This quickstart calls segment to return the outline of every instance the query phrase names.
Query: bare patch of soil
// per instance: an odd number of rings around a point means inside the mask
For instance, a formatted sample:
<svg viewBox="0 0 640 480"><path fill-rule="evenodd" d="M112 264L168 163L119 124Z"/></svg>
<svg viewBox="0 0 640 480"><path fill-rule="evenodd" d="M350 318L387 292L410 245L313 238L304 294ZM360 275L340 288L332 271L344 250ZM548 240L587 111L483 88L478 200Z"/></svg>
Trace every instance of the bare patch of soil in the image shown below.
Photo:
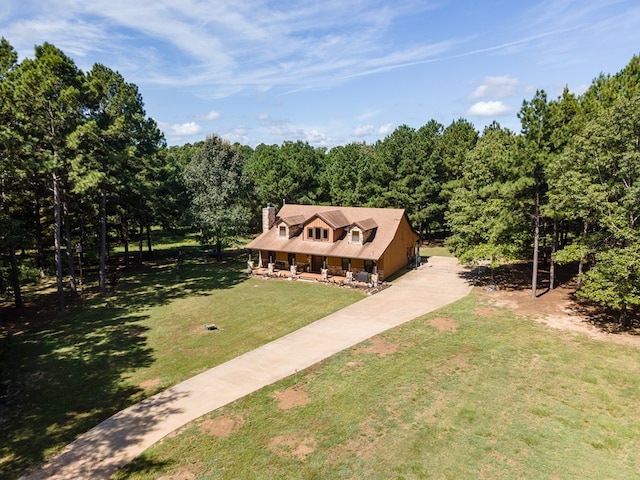
<svg viewBox="0 0 640 480"><path fill-rule="evenodd" d="M305 435L305 436L289 434L290 435L279 435L272 438L269 443L269 450L280 457L293 456L299 460L303 460L310 454L314 452L317 446L317 441L310 435Z"/></svg>
<svg viewBox="0 0 640 480"><path fill-rule="evenodd" d="M456 332L458 324L454 319L446 317L438 317L428 321L426 324L433 327L440 331Z"/></svg>
<svg viewBox="0 0 640 480"><path fill-rule="evenodd" d="M283 391L277 391L273 394L278 402L278 407L283 410L287 410L308 404L311 400L305 388L301 386L296 386Z"/></svg>
<svg viewBox="0 0 640 480"><path fill-rule="evenodd" d="M150 389L156 387L160 384L160 378L154 378L156 379L151 379L144 381L139 384L139 387L146 390L146 389Z"/></svg>
<svg viewBox="0 0 640 480"><path fill-rule="evenodd" d="M346 366L352 368L360 368L364 366L364 362L361 360L353 360L346 363Z"/></svg>
<svg viewBox="0 0 640 480"><path fill-rule="evenodd" d="M473 312L474 314L484 318L490 318L496 315L497 311L495 308L481 307L476 307Z"/></svg>
<svg viewBox="0 0 640 480"><path fill-rule="evenodd" d="M171 474L172 475L158 477L158 480L191 480L196 479L197 475L189 470L188 467L181 467Z"/></svg>
<svg viewBox="0 0 640 480"><path fill-rule="evenodd" d="M362 346L355 349L354 353L359 354L357 353L375 354L379 356L384 356L389 355L395 353L399 350L400 346L398 344L386 341L386 340L380 337L373 337L368 341L369 345Z"/></svg>
<svg viewBox="0 0 640 480"><path fill-rule="evenodd" d="M243 421L242 417L228 417L222 416L202 421L199 426L200 430L206 434L220 438L225 438L227 437L240 428L244 421Z"/></svg>
<svg viewBox="0 0 640 480"><path fill-rule="evenodd" d="M513 290L507 290L483 291L483 295L494 305L511 309L514 313L530 317L539 322L560 330L582 333L599 340L606 340L628 345L640 346L640 336L636 330L624 331L619 330L611 318L606 318L601 309L579 303L574 297L575 289L570 282L551 290L532 299L530 290L525 289Z"/></svg>

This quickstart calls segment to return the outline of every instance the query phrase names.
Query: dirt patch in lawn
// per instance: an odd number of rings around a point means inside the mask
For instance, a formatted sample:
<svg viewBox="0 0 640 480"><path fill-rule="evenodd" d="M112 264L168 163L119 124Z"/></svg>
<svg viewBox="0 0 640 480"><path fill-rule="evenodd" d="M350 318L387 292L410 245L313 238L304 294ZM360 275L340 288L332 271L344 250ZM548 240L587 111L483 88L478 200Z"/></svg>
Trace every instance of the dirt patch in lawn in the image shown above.
<svg viewBox="0 0 640 480"><path fill-rule="evenodd" d="M274 437L270 440L268 448L276 455L280 457L292 456L300 460L304 460L307 456L315 451L317 446L317 441L310 434L302 435L289 434L287 435L279 435Z"/></svg>
<svg viewBox="0 0 640 480"><path fill-rule="evenodd" d="M560 330L582 333L600 340L606 340L628 345L640 346L640 329L621 330L611 318L604 315L602 309L579 302L575 299L575 285L568 283L540 295L532 299L530 290L525 289L515 290L501 290L489 291L483 290L483 296L491 303L497 307L505 307L517 314L527 316L539 322Z"/></svg>
<svg viewBox="0 0 640 480"><path fill-rule="evenodd" d="M200 430L206 434L220 438L225 438L227 437L240 428L243 423L242 417L230 417L223 416L204 420L199 425Z"/></svg>
<svg viewBox="0 0 640 480"><path fill-rule="evenodd" d="M283 410L288 410L296 407L303 406L309 403L311 399L306 390L303 386L295 386L283 391L276 391L274 395L278 403L278 407Z"/></svg>
<svg viewBox="0 0 640 480"><path fill-rule="evenodd" d="M363 353L370 354L374 354L380 356L384 356L389 355L395 353L399 350L400 346L398 344L387 341L380 337L374 337L369 340L367 345L357 347L354 351L355 354Z"/></svg>
<svg viewBox="0 0 640 480"><path fill-rule="evenodd" d="M457 332L458 323L454 319L446 317L438 317L428 321L427 325L434 327L439 331Z"/></svg>
<svg viewBox="0 0 640 480"><path fill-rule="evenodd" d="M474 314L484 318L490 318L496 315L498 311L498 310L494 308L484 307L478 307L473 310Z"/></svg>
<svg viewBox="0 0 640 480"><path fill-rule="evenodd" d="M149 389L157 387L160 383L160 378L155 378L153 379L145 380L139 384L139 387L143 389Z"/></svg>
<svg viewBox="0 0 640 480"><path fill-rule="evenodd" d="M174 472L169 475L165 476L158 477L158 480L191 480L196 479L197 475L189 470L188 467L180 467Z"/></svg>

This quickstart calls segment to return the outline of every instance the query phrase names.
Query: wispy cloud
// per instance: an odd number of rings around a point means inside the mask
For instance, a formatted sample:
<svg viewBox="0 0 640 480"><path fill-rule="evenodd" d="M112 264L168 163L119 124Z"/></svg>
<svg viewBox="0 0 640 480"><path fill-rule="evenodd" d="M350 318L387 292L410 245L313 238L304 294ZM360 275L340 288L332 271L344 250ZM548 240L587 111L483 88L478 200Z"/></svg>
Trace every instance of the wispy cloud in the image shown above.
<svg viewBox="0 0 640 480"><path fill-rule="evenodd" d="M178 5L172 0L94 0L90 2L79 2L75 0L59 0L43 6L41 12L29 21L30 25L20 25L20 18L13 22L12 39L19 30L41 31L37 36L52 42L71 53L84 56L104 49L122 55L114 66L140 64L145 66L135 72L138 78L132 80L166 85L198 87L201 95L211 98L224 97L245 89L268 89L280 86L289 89L312 88L341 81L356 75L367 74L410 64L447 51L449 42L425 42L407 45L395 44L387 38L388 30L397 18L434 8L428 3L410 0L392 7L381 0L348 2L331 0L319 3L235 1L229 0L208 1L184 0ZM154 44L153 49L163 48L161 56L145 50L145 46ZM125 48L131 40L136 40L137 49Z"/></svg>

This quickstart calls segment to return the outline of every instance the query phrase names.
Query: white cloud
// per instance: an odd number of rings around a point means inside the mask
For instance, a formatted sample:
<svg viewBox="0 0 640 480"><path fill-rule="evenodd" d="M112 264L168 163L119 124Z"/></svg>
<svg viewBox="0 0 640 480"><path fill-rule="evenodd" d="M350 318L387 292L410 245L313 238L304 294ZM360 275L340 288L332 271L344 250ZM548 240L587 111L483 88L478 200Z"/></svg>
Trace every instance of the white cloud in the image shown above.
<svg viewBox="0 0 640 480"><path fill-rule="evenodd" d="M243 126L239 126L222 135L222 137L231 143L235 143L236 142L244 145L248 144L250 140L247 134L247 129Z"/></svg>
<svg viewBox="0 0 640 480"><path fill-rule="evenodd" d="M362 125L355 127L352 133L353 136L360 137L370 135L375 131L375 129L374 125L368 124L364 125Z"/></svg>
<svg viewBox="0 0 640 480"><path fill-rule="evenodd" d="M508 97L513 96L516 92L516 88L519 84L518 79L507 75L502 76L489 76L485 77L483 84L479 85L470 95L469 98L473 100L489 96L494 97Z"/></svg>
<svg viewBox="0 0 640 480"><path fill-rule="evenodd" d="M257 118L259 119L257 120L264 122L269 120L269 115L266 113L260 113Z"/></svg>
<svg viewBox="0 0 640 480"><path fill-rule="evenodd" d="M378 135L382 136L386 136L393 132L395 126L391 123L387 123L379 127L378 131Z"/></svg>
<svg viewBox="0 0 640 480"><path fill-rule="evenodd" d="M488 101L486 102L482 101L476 103L469 108L467 114L471 115L480 116L500 116L505 115L511 112L511 107L505 103L501 101Z"/></svg>
<svg viewBox="0 0 640 480"><path fill-rule="evenodd" d="M160 124L160 127L167 135L172 136L182 137L193 136L199 134L202 130L201 126L195 122L188 122L181 124L174 124L170 125L164 124Z"/></svg>
<svg viewBox="0 0 640 480"><path fill-rule="evenodd" d="M312 129L304 132L303 139L313 146L328 146L330 143L329 139L326 134L316 129Z"/></svg>

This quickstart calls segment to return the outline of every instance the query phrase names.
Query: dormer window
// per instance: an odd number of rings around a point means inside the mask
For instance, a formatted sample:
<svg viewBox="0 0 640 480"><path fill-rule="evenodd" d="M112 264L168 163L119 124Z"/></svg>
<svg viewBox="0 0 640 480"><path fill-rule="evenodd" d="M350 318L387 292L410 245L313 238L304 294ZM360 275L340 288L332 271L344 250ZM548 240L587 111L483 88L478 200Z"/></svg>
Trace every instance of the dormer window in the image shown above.
<svg viewBox="0 0 640 480"><path fill-rule="evenodd" d="M349 243L356 244L361 244L361 234L360 230L354 228L354 229L351 230L351 242Z"/></svg>
<svg viewBox="0 0 640 480"><path fill-rule="evenodd" d="M287 238L287 229L285 225L280 225L279 228L279 235L277 235L281 238Z"/></svg>

